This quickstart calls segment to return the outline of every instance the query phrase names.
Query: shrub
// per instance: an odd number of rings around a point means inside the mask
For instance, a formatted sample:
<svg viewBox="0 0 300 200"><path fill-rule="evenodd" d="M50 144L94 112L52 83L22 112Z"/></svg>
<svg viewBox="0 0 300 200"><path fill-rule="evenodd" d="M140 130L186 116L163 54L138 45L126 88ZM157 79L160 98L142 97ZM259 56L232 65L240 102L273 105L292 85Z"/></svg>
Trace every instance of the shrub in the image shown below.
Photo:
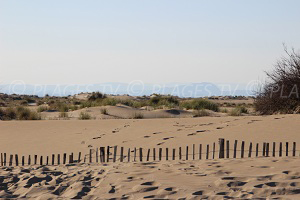
<svg viewBox="0 0 300 200"><path fill-rule="evenodd" d="M248 110L243 106L239 106L235 108L230 111L229 115L232 116L241 116L243 113L246 114L248 113Z"/></svg>
<svg viewBox="0 0 300 200"><path fill-rule="evenodd" d="M281 59L277 61L277 63L274 67L273 71L266 73L268 80L257 92L257 96L254 103L255 110L262 114L285 113L293 113L300 105L300 100L298 92L300 88L300 54L295 52L295 50L288 51L286 47L285 46L285 50L286 56Z"/></svg>
<svg viewBox="0 0 300 200"><path fill-rule="evenodd" d="M17 118L16 110L14 108L10 107L6 109L5 112L5 120L12 120Z"/></svg>
<svg viewBox="0 0 300 200"><path fill-rule="evenodd" d="M89 113L85 112L81 112L79 116L79 120L90 120L91 119L91 115Z"/></svg>
<svg viewBox="0 0 300 200"><path fill-rule="evenodd" d="M144 115L140 112L136 112L134 113L132 118L135 119L143 119L144 117Z"/></svg>
<svg viewBox="0 0 300 200"><path fill-rule="evenodd" d="M163 105L171 108L175 107L179 105L179 102L177 98L173 96L154 96L156 97L152 97L149 101L149 105L156 107L157 106L161 106Z"/></svg>
<svg viewBox="0 0 300 200"><path fill-rule="evenodd" d="M108 115L107 109L105 108L101 108L100 110L101 114Z"/></svg>
<svg viewBox="0 0 300 200"><path fill-rule="evenodd" d="M69 117L67 112L60 112L59 114L59 118L67 119Z"/></svg>
<svg viewBox="0 0 300 200"><path fill-rule="evenodd" d="M193 113L193 117L196 117L209 116L210 114L207 110L203 109L199 109L201 110L195 110Z"/></svg>
<svg viewBox="0 0 300 200"><path fill-rule="evenodd" d="M106 95L100 92L93 92L88 98L89 101L94 101L98 99L102 99L106 98Z"/></svg>
<svg viewBox="0 0 300 200"><path fill-rule="evenodd" d="M37 112L43 112L49 110L49 107L47 106L40 106L37 108Z"/></svg>
<svg viewBox="0 0 300 200"><path fill-rule="evenodd" d="M41 119L40 115L36 112L35 111L31 111L30 109L19 106L19 107L16 108L16 115L18 120L39 120Z"/></svg>
<svg viewBox="0 0 300 200"><path fill-rule="evenodd" d="M228 111L225 107L224 109L219 110L223 113L228 113Z"/></svg>
<svg viewBox="0 0 300 200"><path fill-rule="evenodd" d="M184 101L181 103L181 107L185 108L189 110L190 109L198 110L205 109L211 110L217 112L219 111L219 107L218 104L215 103L204 99L192 99L194 100Z"/></svg>

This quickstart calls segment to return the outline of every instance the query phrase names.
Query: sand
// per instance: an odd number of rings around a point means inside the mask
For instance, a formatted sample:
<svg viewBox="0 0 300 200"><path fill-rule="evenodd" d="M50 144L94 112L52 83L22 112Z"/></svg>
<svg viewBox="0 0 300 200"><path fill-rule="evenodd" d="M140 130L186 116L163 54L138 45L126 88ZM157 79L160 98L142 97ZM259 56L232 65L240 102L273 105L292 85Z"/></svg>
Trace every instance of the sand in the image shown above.
<svg viewBox="0 0 300 200"><path fill-rule="evenodd" d="M145 198L156 199L162 198L175 199L184 198L188 199L211 198L215 199L232 198L244 199L270 197L274 198L295 199L299 198L300 188L300 167L299 150L294 157L285 157L279 158L277 152L275 158L216 159L212 160L210 155L209 160L179 161L177 157L175 161L124 163L119 162L104 164L78 164L51 166L0 167L0 198L20 197L45 199L50 198L72 198L101 199L120 198L139 199ZM262 144L262 142L297 142L297 151L300 147L300 115L274 115L267 116L213 117L187 118L143 119L132 119L80 120L7 121L0 121L0 153L24 155L38 155L48 156L59 153L72 153L76 156L79 151L86 155L92 149L102 146L115 146L127 148L141 147L145 149L152 148L175 148L201 144L211 144L221 138L229 140L232 148L234 140L245 141L245 146L248 148L250 142Z"/></svg>
<svg viewBox="0 0 300 200"><path fill-rule="evenodd" d="M65 199L75 198L94 199L198 199L202 198L217 199L243 199L260 198L264 199L268 197L288 199L296 199L300 198L300 170L299 166L300 162L299 158L260 158L250 159L238 159L202 161L179 161L139 163L120 163L104 165L94 164L90 165L84 164L61 166L52 166L48 167L44 166L18 167L2 167L0 171L0 197L9 198L55 199L59 197Z"/></svg>

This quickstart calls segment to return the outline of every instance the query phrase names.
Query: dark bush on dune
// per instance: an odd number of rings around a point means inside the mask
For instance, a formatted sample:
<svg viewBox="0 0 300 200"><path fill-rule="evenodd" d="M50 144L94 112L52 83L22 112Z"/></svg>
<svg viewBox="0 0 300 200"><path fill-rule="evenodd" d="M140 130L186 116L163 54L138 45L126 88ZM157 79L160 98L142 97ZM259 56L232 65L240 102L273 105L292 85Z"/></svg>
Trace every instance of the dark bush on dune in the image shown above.
<svg viewBox="0 0 300 200"><path fill-rule="evenodd" d="M94 101L98 99L102 99L106 98L106 95L100 92L94 92L89 96L88 100L90 101Z"/></svg>
<svg viewBox="0 0 300 200"><path fill-rule="evenodd" d="M274 70L271 72L267 72L268 82L264 83L266 84L260 88L257 94L254 105L255 109L262 114L287 113L300 113L300 100L299 96L300 82L300 54L295 52L294 48L289 52L285 47L286 56L280 59L275 66Z"/></svg>

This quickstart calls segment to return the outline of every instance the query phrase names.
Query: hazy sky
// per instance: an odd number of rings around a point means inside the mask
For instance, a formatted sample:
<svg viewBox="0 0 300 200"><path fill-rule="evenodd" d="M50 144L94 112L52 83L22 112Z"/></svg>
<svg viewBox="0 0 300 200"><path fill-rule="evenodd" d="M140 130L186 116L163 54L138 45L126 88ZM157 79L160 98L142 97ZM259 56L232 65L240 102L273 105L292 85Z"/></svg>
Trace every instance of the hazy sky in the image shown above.
<svg viewBox="0 0 300 200"><path fill-rule="evenodd" d="M49 1L29 0L0 0L0 82L8 83L15 80L22 80L27 83L40 84L85 84L107 82L129 82L135 80L141 80L148 83L185 82L226 82L245 83L254 79L262 79L264 75L263 71L271 69L272 65L283 55L283 42L300 50L300 0L250 0L246 1L238 0L209 0L205 1L197 0L142 0L138 1L120 0L93 1L87 0L53 0Z"/></svg>

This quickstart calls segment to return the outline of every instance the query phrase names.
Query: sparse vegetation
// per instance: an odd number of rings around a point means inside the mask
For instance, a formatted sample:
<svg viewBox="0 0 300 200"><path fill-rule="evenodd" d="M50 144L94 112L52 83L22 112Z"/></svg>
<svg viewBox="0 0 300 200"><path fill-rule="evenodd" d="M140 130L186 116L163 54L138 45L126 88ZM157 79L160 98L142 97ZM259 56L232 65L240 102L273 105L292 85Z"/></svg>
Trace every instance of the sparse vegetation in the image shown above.
<svg viewBox="0 0 300 200"><path fill-rule="evenodd" d="M193 113L193 117L198 117L209 116L210 114L207 110L203 109L199 109L201 110L195 110Z"/></svg>
<svg viewBox="0 0 300 200"><path fill-rule="evenodd" d="M37 108L37 112L43 112L49 110L49 107L47 106L40 106Z"/></svg>
<svg viewBox="0 0 300 200"><path fill-rule="evenodd" d="M107 109L105 108L101 108L100 110L101 114L108 115Z"/></svg>
<svg viewBox="0 0 300 200"><path fill-rule="evenodd" d="M243 114L247 114L248 112L247 108L243 106L237 106L236 108L232 109L229 113L230 116L241 116Z"/></svg>
<svg viewBox="0 0 300 200"><path fill-rule="evenodd" d="M188 110L190 109L197 110L206 109L211 110L217 112L219 111L219 107L218 104L215 103L205 99L194 99L192 100L188 100L181 102L180 106Z"/></svg>
<svg viewBox="0 0 300 200"><path fill-rule="evenodd" d="M79 120L90 120L92 118L90 114L86 112L81 112L79 116Z"/></svg>
<svg viewBox="0 0 300 200"><path fill-rule="evenodd" d="M25 107L19 106L15 108L11 107L4 109L0 109L0 120L40 120L41 118L41 117L38 113L27 108Z"/></svg>
<svg viewBox="0 0 300 200"><path fill-rule="evenodd" d="M59 114L59 118L66 119L70 118L69 117L67 112L60 112Z"/></svg>
<svg viewBox="0 0 300 200"><path fill-rule="evenodd" d="M135 119L143 119L144 117L144 115L140 112L136 112L134 113L132 118Z"/></svg>

